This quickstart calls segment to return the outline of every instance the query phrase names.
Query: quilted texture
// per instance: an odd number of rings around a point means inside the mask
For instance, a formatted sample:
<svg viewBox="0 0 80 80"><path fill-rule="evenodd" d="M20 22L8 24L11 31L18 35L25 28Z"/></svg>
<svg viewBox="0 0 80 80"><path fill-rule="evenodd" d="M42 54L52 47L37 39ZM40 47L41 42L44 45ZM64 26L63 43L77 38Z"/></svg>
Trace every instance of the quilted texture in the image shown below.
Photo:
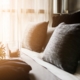
<svg viewBox="0 0 80 80"><path fill-rule="evenodd" d="M44 51L44 54L42 58L43 60L48 62L66 71L71 73L75 73L76 71L77 66L80 54L80 24L66 24L62 23L58 25L56 29L55 29L53 34L52 35L48 44Z"/></svg>
<svg viewBox="0 0 80 80"><path fill-rule="evenodd" d="M48 22L39 22L41 23L36 23L26 26L29 27L25 29L27 30L25 30L23 39L22 43L22 47L26 48L33 51L40 52L42 51L42 48L44 44L46 38L47 32L47 30Z"/></svg>

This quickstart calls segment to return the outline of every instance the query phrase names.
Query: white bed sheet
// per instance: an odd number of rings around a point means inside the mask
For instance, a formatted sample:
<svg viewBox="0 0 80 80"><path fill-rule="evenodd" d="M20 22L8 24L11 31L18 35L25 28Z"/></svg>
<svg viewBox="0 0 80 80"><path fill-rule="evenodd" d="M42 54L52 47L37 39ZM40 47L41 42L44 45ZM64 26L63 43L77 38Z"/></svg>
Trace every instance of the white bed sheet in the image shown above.
<svg viewBox="0 0 80 80"><path fill-rule="evenodd" d="M50 72L58 77L63 80L80 80L80 71L79 73L80 69L79 67L78 70L74 75L62 70L51 64L44 61L39 58L39 55L42 53L39 53L32 51L29 50L24 48L21 48L21 52L22 52L26 54L33 59L39 64L47 68Z"/></svg>

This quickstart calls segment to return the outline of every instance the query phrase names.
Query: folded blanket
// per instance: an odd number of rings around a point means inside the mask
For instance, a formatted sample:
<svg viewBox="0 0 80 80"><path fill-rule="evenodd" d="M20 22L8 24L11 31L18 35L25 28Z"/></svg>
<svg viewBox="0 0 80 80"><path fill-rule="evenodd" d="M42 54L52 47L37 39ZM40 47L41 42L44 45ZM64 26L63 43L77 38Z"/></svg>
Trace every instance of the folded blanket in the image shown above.
<svg viewBox="0 0 80 80"><path fill-rule="evenodd" d="M15 59L9 59L7 60L0 60L0 80L29 80L29 71L32 69L30 65L29 65L25 62L21 60Z"/></svg>

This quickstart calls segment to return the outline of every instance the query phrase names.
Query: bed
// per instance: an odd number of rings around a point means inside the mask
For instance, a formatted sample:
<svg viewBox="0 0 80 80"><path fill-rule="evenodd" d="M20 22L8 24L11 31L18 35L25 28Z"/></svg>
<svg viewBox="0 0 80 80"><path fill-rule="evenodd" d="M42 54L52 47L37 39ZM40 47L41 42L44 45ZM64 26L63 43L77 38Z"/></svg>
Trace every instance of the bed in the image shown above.
<svg viewBox="0 0 80 80"><path fill-rule="evenodd" d="M73 75L56 67L55 66L50 64L46 62L41 60L38 53L37 53L33 51L31 51L27 49L22 48L21 51L21 59L28 63L32 68L32 69L29 74L30 80L80 80L80 64L78 67L77 72Z"/></svg>
<svg viewBox="0 0 80 80"><path fill-rule="evenodd" d="M64 40L65 41L65 39L63 38L66 34L69 36L65 38L67 39L66 40L68 39L66 38L70 38L68 42L67 44L67 42L65 43L67 48L67 49L65 49L63 49L61 53L62 53L66 53L67 58L65 56L66 60L70 59L68 60L72 60L79 58L80 60L80 45L79 47L80 41L80 11L77 12L69 14L62 14L57 16L53 16L53 27L57 27L59 25L60 28L55 31L55 33L53 33L55 29L56 28L50 28L50 30L48 30L47 39L46 37L45 37L47 28L46 25L49 23L47 22L41 23L36 26L32 27L31 32L29 28L29 34L28 36L25 32L24 36L25 34L23 41L21 51L20 59L24 61L29 64L32 68L32 70L30 70L29 74L30 80L80 80L80 63L78 60L78 66L76 72L73 74L70 73L57 67L49 62L47 62L47 59L43 60L42 57L44 52L49 53L50 52L53 55L52 53L54 52L57 51L58 53L57 49L61 50L60 49L61 49L65 47L65 46L62 47L59 49L60 45L61 46L62 46L62 42L64 44L62 41ZM60 41L55 41L53 40L56 40L52 38L52 34L56 36L56 32L58 36L58 39L60 39ZM42 41L46 38L46 40L41 53L39 48L41 47L44 42ZM51 44L55 44L55 42L56 42L57 46L57 48L55 51L55 49L53 45ZM48 45L50 46L48 47L46 47L47 45L50 41L54 41ZM70 51L68 49L70 49L72 48L70 47L74 48L69 53L68 52L66 51ZM76 36L72 38L71 37L70 39L71 35ZM72 68L74 64L75 63L69 65L71 65ZM77 43L75 44L74 45L74 40ZM51 56L48 54L48 55L47 58ZM65 22L65 24L63 23L61 22ZM36 30L36 28L38 25L38 27ZM52 48L53 46L53 49L51 49L49 48ZM48 51L49 49L50 49L50 51ZM63 54L63 55L61 54L63 56L65 55ZM58 58L55 59L58 60ZM42 28L44 29L39 29ZM42 35L37 35L40 34ZM56 57L51 57L54 58ZM76 31L77 29L77 33ZM36 40L35 38L36 36ZM67 52L68 54L68 56L67 54ZM64 27L65 26L67 27ZM37 34L36 32L37 31ZM63 37L60 37L61 36ZM59 43L59 46L58 45ZM69 45L70 44L72 45ZM77 53L79 54L76 54ZM76 58L75 57L76 55ZM52 52L51 51L52 50Z"/></svg>
<svg viewBox="0 0 80 80"><path fill-rule="evenodd" d="M32 52L26 49L22 49L21 51L22 51L21 58L22 60L26 61L32 67L32 70L30 71L29 76L30 77L30 80L61 80L61 79L59 79L56 75L53 75L49 70L47 70L47 68L44 65L41 65L41 64L35 61L35 59L39 59L40 60L38 57L38 54L34 52ZM28 53L29 55L25 54ZM34 54L33 53L34 53ZM33 54L33 55L32 54Z"/></svg>

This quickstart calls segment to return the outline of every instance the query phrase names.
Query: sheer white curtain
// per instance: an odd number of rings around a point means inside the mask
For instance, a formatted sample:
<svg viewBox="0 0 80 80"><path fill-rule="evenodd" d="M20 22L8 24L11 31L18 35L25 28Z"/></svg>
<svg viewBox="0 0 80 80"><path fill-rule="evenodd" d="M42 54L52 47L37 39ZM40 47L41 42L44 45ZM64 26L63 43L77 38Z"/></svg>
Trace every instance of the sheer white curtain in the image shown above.
<svg viewBox="0 0 80 80"><path fill-rule="evenodd" d="M22 37L22 33L21 35L23 28L24 30L25 25L29 22L33 22L46 21L50 21L51 23L52 9L52 1L54 0L0 0L0 41L7 42L12 41L16 41L20 42Z"/></svg>

